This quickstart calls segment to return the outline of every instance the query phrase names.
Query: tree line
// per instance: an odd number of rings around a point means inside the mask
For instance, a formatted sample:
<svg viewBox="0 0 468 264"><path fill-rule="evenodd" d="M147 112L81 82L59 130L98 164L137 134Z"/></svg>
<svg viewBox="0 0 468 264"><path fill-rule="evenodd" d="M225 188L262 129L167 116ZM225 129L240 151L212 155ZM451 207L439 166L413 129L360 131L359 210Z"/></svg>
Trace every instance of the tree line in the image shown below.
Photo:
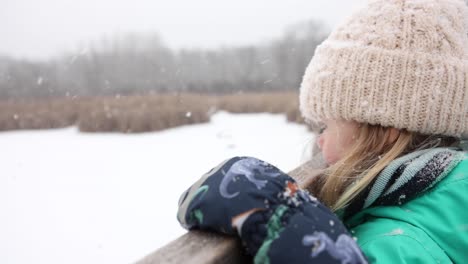
<svg viewBox="0 0 468 264"><path fill-rule="evenodd" d="M76 96L95 96L179 92L215 93L220 94L242 91L286 91L298 88L306 66L311 58L317 45L322 42L328 33L323 25L315 21L308 21L288 27L281 36L270 41L253 45L212 49L190 49L174 50L166 46L156 34L129 34L90 45L90 48L43 62L13 59L6 57L0 57L0 99L24 98Z"/></svg>

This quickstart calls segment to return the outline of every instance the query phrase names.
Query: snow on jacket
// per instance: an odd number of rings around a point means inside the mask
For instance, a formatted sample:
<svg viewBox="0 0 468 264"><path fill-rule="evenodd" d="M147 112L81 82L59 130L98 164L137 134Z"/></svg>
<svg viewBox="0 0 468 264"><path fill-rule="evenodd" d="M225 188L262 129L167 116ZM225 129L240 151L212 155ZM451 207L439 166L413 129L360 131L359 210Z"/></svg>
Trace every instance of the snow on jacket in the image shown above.
<svg viewBox="0 0 468 264"><path fill-rule="evenodd" d="M206 229L240 236L248 253L254 256L254 263L368 263L438 263L451 262L460 263L467 258L465 250L468 246L468 210L464 210L468 200L468 196L464 195L468 186L468 165L463 152L441 148L420 151L401 157L390 164L357 199L337 216L313 197L298 188L294 180L270 164L254 158L238 157L227 160L206 174L183 194L179 203L178 221L187 229Z"/></svg>

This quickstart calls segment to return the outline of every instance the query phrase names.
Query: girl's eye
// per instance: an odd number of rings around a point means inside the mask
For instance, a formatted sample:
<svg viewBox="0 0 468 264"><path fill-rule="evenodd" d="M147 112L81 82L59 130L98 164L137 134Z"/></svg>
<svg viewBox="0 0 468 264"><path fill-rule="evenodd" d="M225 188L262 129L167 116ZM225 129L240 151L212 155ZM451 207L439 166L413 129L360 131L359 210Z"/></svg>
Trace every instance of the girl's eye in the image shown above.
<svg viewBox="0 0 468 264"><path fill-rule="evenodd" d="M326 128L326 126L324 126L320 128L319 133L320 134L322 134Z"/></svg>

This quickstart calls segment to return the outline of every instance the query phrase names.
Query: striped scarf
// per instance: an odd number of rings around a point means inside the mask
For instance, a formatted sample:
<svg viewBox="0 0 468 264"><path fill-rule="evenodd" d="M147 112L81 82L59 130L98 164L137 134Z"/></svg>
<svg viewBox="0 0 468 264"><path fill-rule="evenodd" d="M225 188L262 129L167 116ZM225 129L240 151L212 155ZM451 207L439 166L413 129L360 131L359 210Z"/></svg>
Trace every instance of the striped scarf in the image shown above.
<svg viewBox="0 0 468 264"><path fill-rule="evenodd" d="M462 151L458 151L454 148L435 148L417 151L406 155L394 160L372 181L370 185L361 192L343 212L344 220L369 207L379 206L400 205L408 201L429 189L442 179L462 160L464 155Z"/></svg>

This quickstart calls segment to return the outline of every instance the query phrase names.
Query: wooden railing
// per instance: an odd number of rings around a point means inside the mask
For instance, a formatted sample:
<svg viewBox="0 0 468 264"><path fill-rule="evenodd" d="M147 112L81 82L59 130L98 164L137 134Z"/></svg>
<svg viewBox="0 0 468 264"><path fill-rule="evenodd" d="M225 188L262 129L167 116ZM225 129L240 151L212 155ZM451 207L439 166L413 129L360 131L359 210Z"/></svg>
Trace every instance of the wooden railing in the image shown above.
<svg viewBox="0 0 468 264"><path fill-rule="evenodd" d="M246 263L251 262L251 259L243 253L239 239L234 237L226 236L216 233L201 231L190 231L172 242L154 252L137 262L139 264L150 264L195 263L199 264L232 263ZM317 174L322 163L316 159L312 159L312 161L306 163L289 173L298 183L302 187L308 186L312 178Z"/></svg>

